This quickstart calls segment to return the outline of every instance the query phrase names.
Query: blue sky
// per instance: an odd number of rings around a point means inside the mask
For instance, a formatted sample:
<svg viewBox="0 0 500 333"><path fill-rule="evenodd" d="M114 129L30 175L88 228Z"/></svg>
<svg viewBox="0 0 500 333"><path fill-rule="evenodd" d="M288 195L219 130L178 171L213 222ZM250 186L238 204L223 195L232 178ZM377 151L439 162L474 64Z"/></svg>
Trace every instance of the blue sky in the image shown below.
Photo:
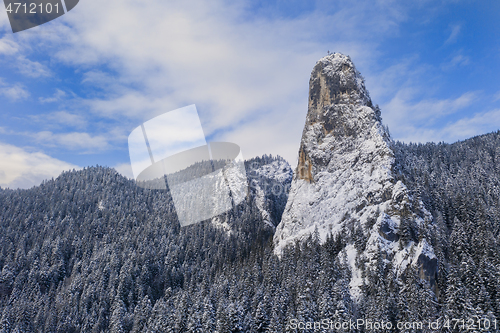
<svg viewBox="0 0 500 333"><path fill-rule="evenodd" d="M82 0L71 12L49 23L20 33L12 34L4 8L0 11L0 186L13 188L37 185L43 179L55 177L63 170L99 164L116 168L125 175L131 176L127 144L128 134L141 123L159 114L196 103L207 139L215 141L229 141L241 145L245 159L267 153L282 155L294 165L307 110L308 79L315 62L329 51L349 54L365 79L374 104L380 104L384 123L388 125L394 139L409 142L445 141L451 142L500 129L500 29L497 23L500 6L499 1L393 1L389 0L321 1L278 0L274 1L182 1Z"/></svg>

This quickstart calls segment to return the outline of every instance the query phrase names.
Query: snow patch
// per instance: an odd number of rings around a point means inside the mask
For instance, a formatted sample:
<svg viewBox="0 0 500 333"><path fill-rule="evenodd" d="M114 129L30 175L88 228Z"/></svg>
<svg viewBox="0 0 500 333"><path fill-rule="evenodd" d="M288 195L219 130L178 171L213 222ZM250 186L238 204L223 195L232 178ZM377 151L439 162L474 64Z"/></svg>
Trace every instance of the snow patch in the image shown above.
<svg viewBox="0 0 500 333"><path fill-rule="evenodd" d="M353 244L349 244L343 251L346 253L347 263L351 270L352 275L351 280L349 284L351 295L355 301L359 300L361 294L361 290L360 288L363 284L364 280L362 276L361 270L357 268L356 263L356 257L359 255Z"/></svg>

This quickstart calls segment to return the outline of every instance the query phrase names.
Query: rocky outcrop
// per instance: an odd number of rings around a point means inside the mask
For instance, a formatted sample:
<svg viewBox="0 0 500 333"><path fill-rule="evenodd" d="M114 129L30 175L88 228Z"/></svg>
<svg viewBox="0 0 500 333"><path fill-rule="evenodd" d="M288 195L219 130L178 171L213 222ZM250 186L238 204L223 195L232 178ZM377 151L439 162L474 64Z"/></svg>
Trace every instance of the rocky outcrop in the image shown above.
<svg viewBox="0 0 500 333"><path fill-rule="evenodd" d="M299 159L283 216L274 236L275 252L279 256L285 246L305 238L317 230L323 242L329 234L339 234L348 244L344 250L353 271L351 286L354 294L359 291L358 287L362 284L361 274L353 261L361 259L369 266L381 250L384 257L392 262L392 267L400 273L410 265L426 267L435 257L430 246L417 255L429 256L429 260L414 258L423 240L417 234L420 227L429 223L433 219L419 200L412 197L404 184L394 179L393 168L395 161L389 134L382 124L379 108L373 105L365 86L364 80L349 57L335 52L318 61L311 73L308 112L299 151ZM352 246L355 237L361 234L366 243L361 250ZM436 272L429 272L429 276Z"/></svg>
<svg viewBox="0 0 500 333"><path fill-rule="evenodd" d="M255 201L255 203L261 214L263 222L273 229L277 226L280 221L287 199L293 172L288 162L280 157L277 157L266 162L261 159L256 159L252 160L247 163L247 173L250 195Z"/></svg>

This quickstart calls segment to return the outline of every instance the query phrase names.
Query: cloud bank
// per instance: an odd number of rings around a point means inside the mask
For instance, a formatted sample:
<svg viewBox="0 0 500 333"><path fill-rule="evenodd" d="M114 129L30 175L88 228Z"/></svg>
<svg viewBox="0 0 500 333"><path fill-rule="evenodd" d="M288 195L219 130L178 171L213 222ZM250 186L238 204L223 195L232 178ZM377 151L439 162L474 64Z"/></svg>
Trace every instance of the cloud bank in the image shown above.
<svg viewBox="0 0 500 333"><path fill-rule="evenodd" d="M35 101L42 111L25 115L32 126L32 130L8 128L9 133L20 133L41 151L45 147L71 153L88 154L91 164L116 165L121 171L128 162L127 137L131 130L145 121L165 112L196 103L208 141L229 141L239 144L246 158L269 153L283 156L294 165L307 109L308 79L315 62L329 51L349 54L366 79L374 103L380 104L384 121L388 124L395 139L408 141L449 140L463 139L465 134L496 128L481 123L486 115L495 114L496 107L478 109L472 114L463 115L485 94L477 89L462 90L454 94L438 93L440 75L469 67L473 58L460 43L467 34L467 25L452 22L441 27L438 46L449 51L436 63L430 63L415 51L392 57L389 41L400 41L402 36L411 36L404 30L406 25L418 21L418 28L424 30L432 23L433 14L449 2L424 0L411 4L393 0L313 1L295 10L280 1L176 1L86 0L68 14L48 24L36 28L39 33L8 35L0 39L0 57L16 64L11 69L31 83L54 85L40 95L25 83L5 80L0 82L0 94L10 102ZM467 132L461 122L471 123ZM419 13L427 20L419 20L414 13ZM0 19L0 26L6 27L7 21Z"/></svg>
<svg viewBox="0 0 500 333"><path fill-rule="evenodd" d="M41 152L30 152L24 149L10 145L0 143L0 187L6 188L8 187L13 189L18 188L28 188L40 184L43 180L58 176L64 170L78 169L78 167L69 163L55 159Z"/></svg>

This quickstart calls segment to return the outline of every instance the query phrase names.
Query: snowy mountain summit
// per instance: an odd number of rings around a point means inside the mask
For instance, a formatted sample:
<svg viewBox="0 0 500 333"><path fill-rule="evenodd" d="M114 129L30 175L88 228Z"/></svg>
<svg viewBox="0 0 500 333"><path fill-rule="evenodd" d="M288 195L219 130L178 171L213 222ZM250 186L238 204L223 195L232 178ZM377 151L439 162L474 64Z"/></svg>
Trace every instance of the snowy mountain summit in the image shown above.
<svg viewBox="0 0 500 333"><path fill-rule="evenodd" d="M391 147L392 143L388 131L383 127L379 108L373 105L365 86L364 80L349 57L336 52L319 60L313 70L310 78L308 112L299 151L299 162L295 171L285 211L274 236L275 253L280 256L284 247L307 238L311 234L319 235L320 242L324 243L329 235L341 238L345 245L339 256L348 261L352 269L351 290L355 296L359 291L359 287L363 284L362 271L376 265L377 258L383 258L383 264L391 269L398 276L411 264L420 271L420 276L425 277L433 284L437 270L437 259L425 237L425 230L432 221L432 217L423 206L420 199L412 196L402 182L395 179L394 170L395 158Z"/></svg>

